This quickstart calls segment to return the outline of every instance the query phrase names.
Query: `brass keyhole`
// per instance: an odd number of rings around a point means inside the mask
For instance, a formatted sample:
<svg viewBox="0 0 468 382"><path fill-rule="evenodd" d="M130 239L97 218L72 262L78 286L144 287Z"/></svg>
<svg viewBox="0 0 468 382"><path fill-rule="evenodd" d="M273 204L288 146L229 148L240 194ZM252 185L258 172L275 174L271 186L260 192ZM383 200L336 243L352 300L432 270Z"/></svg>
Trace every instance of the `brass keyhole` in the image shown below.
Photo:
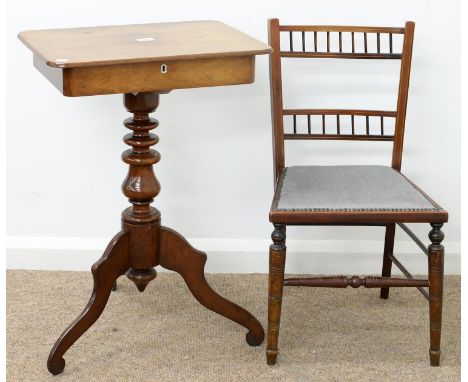
<svg viewBox="0 0 468 382"><path fill-rule="evenodd" d="M166 64L162 64L161 67L161 72L162 74L166 74L168 71L168 65Z"/></svg>

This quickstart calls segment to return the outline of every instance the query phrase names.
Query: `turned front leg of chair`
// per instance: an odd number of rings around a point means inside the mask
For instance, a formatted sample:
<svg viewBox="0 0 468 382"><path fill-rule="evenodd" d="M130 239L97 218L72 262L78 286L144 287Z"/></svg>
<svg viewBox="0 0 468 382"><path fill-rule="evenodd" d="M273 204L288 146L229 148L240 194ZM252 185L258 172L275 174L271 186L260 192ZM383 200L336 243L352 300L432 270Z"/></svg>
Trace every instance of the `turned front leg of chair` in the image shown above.
<svg viewBox="0 0 468 382"><path fill-rule="evenodd" d="M271 236L274 243L270 247L269 262L268 315L268 324L267 345L266 356L268 365L275 365L278 352L278 341L282 301L284 277L286 250L285 242L286 238L286 224L274 224L275 228Z"/></svg>
<svg viewBox="0 0 468 382"><path fill-rule="evenodd" d="M439 366L440 360L440 351L441 329L443 294L443 278L444 248L441 243L444 238L444 234L441 229L443 225L442 223L433 223L429 236L431 243L428 248L429 264L429 298L430 320L430 362L431 366Z"/></svg>

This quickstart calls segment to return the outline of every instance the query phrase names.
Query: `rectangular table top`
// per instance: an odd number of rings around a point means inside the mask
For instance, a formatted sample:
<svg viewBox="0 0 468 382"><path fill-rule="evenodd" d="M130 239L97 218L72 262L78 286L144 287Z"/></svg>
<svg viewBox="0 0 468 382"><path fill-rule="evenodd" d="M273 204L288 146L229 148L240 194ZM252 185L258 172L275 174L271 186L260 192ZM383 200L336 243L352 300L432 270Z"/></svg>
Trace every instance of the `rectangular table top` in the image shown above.
<svg viewBox="0 0 468 382"><path fill-rule="evenodd" d="M221 22L213 21L189 21L181 22L127 25L22 31L18 34L19 39L50 67L69 68L154 62L164 60L183 60L243 56L250 56L269 53L271 48L267 45Z"/></svg>

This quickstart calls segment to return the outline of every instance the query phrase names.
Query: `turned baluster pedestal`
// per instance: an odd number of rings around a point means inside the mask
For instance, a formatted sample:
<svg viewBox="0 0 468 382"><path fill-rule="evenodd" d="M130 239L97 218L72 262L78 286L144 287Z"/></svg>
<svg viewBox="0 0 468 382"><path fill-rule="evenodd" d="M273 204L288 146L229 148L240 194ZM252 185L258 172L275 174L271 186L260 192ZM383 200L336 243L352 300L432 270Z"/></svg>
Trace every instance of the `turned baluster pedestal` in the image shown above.
<svg viewBox="0 0 468 382"><path fill-rule="evenodd" d="M124 93L124 106L133 116L125 120L124 125L132 131L123 138L130 147L121 157L130 168L121 189L132 205L122 212L122 230L112 239L103 255L92 267L94 286L90 300L83 311L60 336L51 350L47 364L48 370L53 374L60 374L65 366L64 354L82 334L91 327L103 311L118 277L125 274L142 293L150 281L156 277L155 267L159 265L180 274L196 299L205 307L245 327L248 331L246 337L247 343L252 346L262 344L264 337L263 327L248 311L222 297L212 290L204 276L206 254L194 248L177 232L161 225L161 213L151 204L161 189L152 167L160 160L159 152L150 148L158 142L158 137L151 131L158 126L158 121L148 115L158 108L159 95L174 89L252 83L254 79L255 55L269 53L270 47L224 24L216 22L186 22L182 23L152 24L58 30L26 31L18 36L34 52L34 66L66 96L79 96Z"/></svg>

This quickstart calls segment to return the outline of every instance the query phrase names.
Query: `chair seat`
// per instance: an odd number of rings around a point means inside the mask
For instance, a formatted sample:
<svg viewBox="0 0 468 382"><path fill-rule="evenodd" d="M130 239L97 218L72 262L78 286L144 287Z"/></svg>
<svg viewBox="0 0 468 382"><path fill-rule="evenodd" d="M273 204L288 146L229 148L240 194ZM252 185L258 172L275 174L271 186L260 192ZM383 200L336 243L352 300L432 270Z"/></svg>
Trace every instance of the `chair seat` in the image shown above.
<svg viewBox="0 0 468 382"><path fill-rule="evenodd" d="M372 166L351 165L347 166L295 166L286 168L281 174L270 214L271 222L313 223L315 219L319 223L327 219L334 223L355 223L362 217L364 224L370 215L373 220L367 222L372 223L407 222L415 221L428 222L445 222L448 217L447 213L400 173L392 168L385 166Z"/></svg>

